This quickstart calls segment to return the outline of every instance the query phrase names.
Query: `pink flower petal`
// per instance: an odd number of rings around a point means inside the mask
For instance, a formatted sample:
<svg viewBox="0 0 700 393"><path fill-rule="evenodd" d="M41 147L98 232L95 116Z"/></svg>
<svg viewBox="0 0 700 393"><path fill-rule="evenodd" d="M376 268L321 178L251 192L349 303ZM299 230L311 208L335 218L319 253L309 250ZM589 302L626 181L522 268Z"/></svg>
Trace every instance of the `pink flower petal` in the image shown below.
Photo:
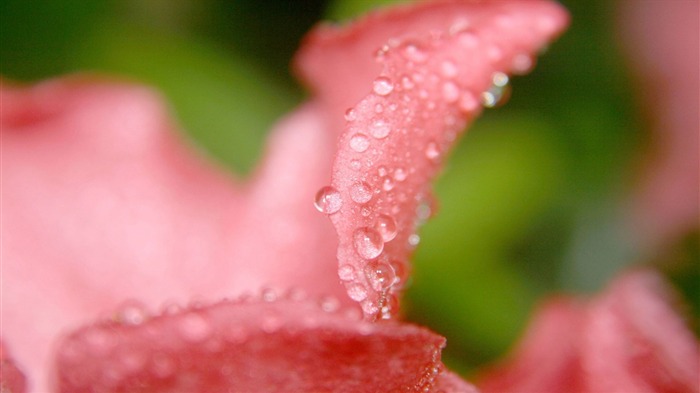
<svg viewBox="0 0 700 393"><path fill-rule="evenodd" d="M3 338L12 345L19 363L25 366L34 387L45 390L50 344L64 330L113 310L127 299L137 299L154 308L169 300L184 302L197 298L214 299L266 287L279 288L301 287L311 294L336 296L341 303L349 302L337 280L333 260L337 245L331 224L314 210L309 197L325 181L332 153L325 148L331 143L316 108L309 104L282 122L271 138L266 161L247 185L239 184L191 153L174 133L174 127L159 98L145 88L76 78L43 83L30 89L3 84L0 90L3 170L2 224L3 298Z"/></svg>
<svg viewBox="0 0 700 393"><path fill-rule="evenodd" d="M340 275L351 298L361 303L367 318L388 317L395 312L396 294L406 278L408 258L418 239L415 234L418 223L428 215L433 203L429 184L440 168L445 154L467 122L475 117L481 109L482 94L491 94L488 99L501 94L491 87L506 81L505 73L528 71L533 55L562 31L567 23L567 15L559 5L550 2L513 0L497 2L463 2L447 1L420 4L371 15L345 28L323 26L308 37L298 57L298 64L302 74L323 100L329 111L339 119L348 107L346 121L336 120L334 124L343 129L334 163L331 185L340 195L342 206L331 218L339 236Z"/></svg>
<svg viewBox="0 0 700 393"><path fill-rule="evenodd" d="M227 301L209 306L168 313L134 324L107 321L86 327L69 336L60 347L57 377L60 392L213 392L220 391L265 392L422 392L430 389L440 368L439 355L445 339L414 325L391 323L371 324L360 320L361 314L356 308L336 310L323 303L296 299L296 294L280 299L252 299L233 302Z"/></svg>
<svg viewBox="0 0 700 393"><path fill-rule="evenodd" d="M551 303L542 309L531 324L527 333L509 359L484 374L479 385L483 392L547 392L551 391L582 392L699 392L700 361L699 344L670 305L670 291L655 272L638 271L629 273L615 281L602 295L585 305L563 300Z"/></svg>
<svg viewBox="0 0 700 393"><path fill-rule="evenodd" d="M27 388L26 377L20 369L15 363L9 352L5 346L4 343L0 342L0 392L21 393L26 392Z"/></svg>

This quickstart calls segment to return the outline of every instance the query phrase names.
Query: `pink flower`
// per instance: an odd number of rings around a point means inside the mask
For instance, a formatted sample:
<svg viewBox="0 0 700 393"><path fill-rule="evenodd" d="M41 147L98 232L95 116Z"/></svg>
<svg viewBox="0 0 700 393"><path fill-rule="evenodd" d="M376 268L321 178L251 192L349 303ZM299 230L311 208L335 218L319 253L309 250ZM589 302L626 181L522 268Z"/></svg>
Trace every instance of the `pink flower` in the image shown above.
<svg viewBox="0 0 700 393"><path fill-rule="evenodd" d="M531 56L563 30L568 16L559 6L542 0L512 0L492 3L444 1L373 14L345 28L319 27L307 38L296 60L299 72L315 94L313 99L280 122L271 135L265 161L248 182L227 177L183 146L158 97L141 87L80 77L49 81L27 89L4 83L1 90L3 154L3 321L2 384L12 390L77 392L108 391L474 391L470 385L444 369L439 358L445 339L423 328L397 321L398 299L407 276L418 204L430 199L429 183L458 133L480 112L480 94L495 95L507 72L526 73L532 64ZM314 210L311 203L316 193L318 206L330 219Z"/></svg>

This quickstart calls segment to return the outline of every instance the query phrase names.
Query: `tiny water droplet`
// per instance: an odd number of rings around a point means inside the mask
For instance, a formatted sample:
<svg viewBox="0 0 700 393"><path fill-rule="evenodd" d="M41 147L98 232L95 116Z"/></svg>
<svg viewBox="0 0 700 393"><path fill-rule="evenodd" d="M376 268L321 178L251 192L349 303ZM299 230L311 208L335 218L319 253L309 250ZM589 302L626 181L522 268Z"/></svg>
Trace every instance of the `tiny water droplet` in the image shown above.
<svg viewBox="0 0 700 393"><path fill-rule="evenodd" d="M315 197L314 205L317 210L322 213L327 214L331 214L335 213L341 209L342 205L342 198L340 193L334 188L330 186L327 186L320 188Z"/></svg>
<svg viewBox="0 0 700 393"><path fill-rule="evenodd" d="M460 98L458 103L459 109L467 113L475 111L479 108L479 103L473 93L466 91Z"/></svg>
<svg viewBox="0 0 700 393"><path fill-rule="evenodd" d="M446 60L441 63L440 70L442 75L447 78L453 78L457 75L459 70L458 69L454 62L453 62L449 60Z"/></svg>
<svg viewBox="0 0 700 393"><path fill-rule="evenodd" d="M413 234L409 236L408 240L408 244L413 247L416 247L420 242L420 236L417 234Z"/></svg>
<svg viewBox="0 0 700 393"><path fill-rule="evenodd" d="M378 167L377 172L379 176L383 177L387 175L388 173L388 169L384 166L382 165Z"/></svg>
<svg viewBox="0 0 700 393"><path fill-rule="evenodd" d="M370 301L365 301L367 302L362 303L362 308L365 313L369 315L374 315L378 313L379 312L379 308L378 307L375 303ZM371 331L369 331L368 334L371 334Z"/></svg>
<svg viewBox="0 0 700 393"><path fill-rule="evenodd" d="M384 110L384 109L383 105L379 104L376 104L375 107L375 113L377 113L378 114L383 112Z"/></svg>
<svg viewBox="0 0 700 393"><path fill-rule="evenodd" d="M135 301L127 301L119 307L117 311L116 318L117 321L126 325L139 325L146 321L149 314L146 308L142 303Z"/></svg>
<svg viewBox="0 0 700 393"><path fill-rule="evenodd" d="M427 58L427 54L418 45L414 44L406 44L402 49L402 53L407 59L416 63L421 63L425 62Z"/></svg>
<svg viewBox="0 0 700 393"><path fill-rule="evenodd" d="M359 153L366 151L369 147L370 143L369 138L365 135L361 133L357 133L351 137L350 141L350 145L353 150Z"/></svg>
<svg viewBox="0 0 700 393"><path fill-rule="evenodd" d="M342 281L351 281L355 279L355 270L353 266L347 264L339 267L338 273L339 277Z"/></svg>
<svg viewBox="0 0 700 393"><path fill-rule="evenodd" d="M179 322L179 331L184 339L191 342L201 342L208 338L212 332L212 328L208 321L203 317L196 313L191 313L182 317L182 318Z"/></svg>
<svg viewBox="0 0 700 393"><path fill-rule="evenodd" d="M366 299L368 294L366 289L363 285L359 284L352 284L347 288L347 292L350 298L355 301L359 302L364 300Z"/></svg>
<svg viewBox="0 0 700 393"><path fill-rule="evenodd" d="M261 293L261 297L263 301L268 302L273 302L277 300L278 296L277 292L274 289L270 288L264 288Z"/></svg>
<svg viewBox="0 0 700 393"><path fill-rule="evenodd" d="M355 108L349 108L345 113L345 119L348 121L354 121L356 118L356 113L354 109Z"/></svg>
<svg viewBox="0 0 700 393"><path fill-rule="evenodd" d="M396 221L391 216L384 214L380 214L377 216L377 220L375 224L375 228L379 233L385 243L391 241L396 237L397 233L397 228Z"/></svg>
<svg viewBox="0 0 700 393"><path fill-rule="evenodd" d="M442 85L442 95L446 102L451 103L457 102L460 96L460 90L458 86L454 82L448 81Z"/></svg>
<svg viewBox="0 0 700 393"><path fill-rule="evenodd" d="M441 154L440 149L438 145L435 141L431 141L427 144L425 152L426 158L427 158L431 161L436 162L439 160Z"/></svg>
<svg viewBox="0 0 700 393"><path fill-rule="evenodd" d="M371 135L378 139L384 138L388 136L391 130L390 126L383 120L380 119L375 121L369 126Z"/></svg>
<svg viewBox="0 0 700 393"><path fill-rule="evenodd" d="M407 174L405 170L403 168L399 167L394 170L394 179L397 181L401 182L407 179Z"/></svg>
<svg viewBox="0 0 700 393"><path fill-rule="evenodd" d="M352 200L357 203L362 204L369 202L372 198L373 194L373 190L367 183L363 182L359 182L354 184L351 188L350 192Z"/></svg>
<svg viewBox="0 0 700 393"><path fill-rule="evenodd" d="M383 190L387 191L391 191L395 186L394 182L391 178L387 177L383 179L382 188Z"/></svg>
<svg viewBox="0 0 700 393"><path fill-rule="evenodd" d="M509 93L509 79L507 75L500 72L495 72L492 78L492 85L488 90L482 93L482 104L486 107L491 108L501 104L505 103Z"/></svg>
<svg viewBox="0 0 700 393"><path fill-rule="evenodd" d="M350 163L351 169L356 170L356 171L361 169L361 162L358 160L352 160Z"/></svg>
<svg viewBox="0 0 700 393"><path fill-rule="evenodd" d="M330 313L338 311L340 307L340 303L338 299L332 296L325 296L321 298L320 297L319 304L320 308L324 311Z"/></svg>
<svg viewBox="0 0 700 393"><path fill-rule="evenodd" d="M373 259L380 255L384 248L384 242L379 232L375 229L367 227L362 227L355 230L353 235L354 245L355 249L360 256L366 259Z"/></svg>
<svg viewBox="0 0 700 393"><path fill-rule="evenodd" d="M379 77L374 80L373 85L373 90L377 95L384 96L389 95L393 91L394 87L390 79L386 77Z"/></svg>
<svg viewBox="0 0 700 393"><path fill-rule="evenodd" d="M365 268L365 275L375 290L382 291L387 289L394 285L396 279L396 275L393 268L389 264L382 262L378 262L370 262Z"/></svg>
<svg viewBox="0 0 700 393"><path fill-rule="evenodd" d="M407 76L403 76L401 80L401 83L404 89L409 90L413 89L415 86L415 84L413 80Z"/></svg>
<svg viewBox="0 0 700 393"><path fill-rule="evenodd" d="M526 74L531 71L534 66L535 61L533 57L525 53L521 53L514 56L511 67L511 71L515 74L522 75Z"/></svg>

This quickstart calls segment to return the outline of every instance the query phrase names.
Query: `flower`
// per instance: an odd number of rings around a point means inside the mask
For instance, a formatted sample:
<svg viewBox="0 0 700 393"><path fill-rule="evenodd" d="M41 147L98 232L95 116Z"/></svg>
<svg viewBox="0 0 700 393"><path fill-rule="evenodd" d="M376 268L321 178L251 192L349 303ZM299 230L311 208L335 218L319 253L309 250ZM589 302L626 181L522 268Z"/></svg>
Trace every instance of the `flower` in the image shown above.
<svg viewBox="0 0 700 393"><path fill-rule="evenodd" d="M182 146L159 99L146 88L82 77L53 80L28 88L2 83L3 159L13 166L3 173L3 278L3 363L3 385L23 392L22 372L31 390L84 391L363 391L428 390L473 391L472 387L442 367L439 357L445 339L423 328L397 321L398 298L405 281L417 223L416 208L429 199L429 183L459 131L480 112L482 98L487 105L496 104L509 72L524 73L532 66L532 55L562 31L568 18L559 6L542 0L490 2L439 1L372 14L344 28L319 27L305 40L296 62L300 74L316 96L278 124L271 136L265 161L250 181L231 180ZM318 207L330 220L310 207L315 193Z"/></svg>

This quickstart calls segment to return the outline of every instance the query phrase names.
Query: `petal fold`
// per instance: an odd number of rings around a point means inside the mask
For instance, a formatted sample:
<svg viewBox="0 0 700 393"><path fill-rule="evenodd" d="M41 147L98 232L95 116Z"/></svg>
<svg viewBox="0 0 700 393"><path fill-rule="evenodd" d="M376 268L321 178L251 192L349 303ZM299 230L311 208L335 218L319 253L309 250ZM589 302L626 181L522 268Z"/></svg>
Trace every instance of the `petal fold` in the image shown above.
<svg viewBox="0 0 700 393"><path fill-rule="evenodd" d="M435 210L429 182L438 173L445 155L465 125L479 113L483 103L492 107L507 92L508 72L525 73L532 67L536 53L559 34L567 24L568 17L560 6L552 2L535 0L518 1L469 2L447 1L419 4L372 14L346 27L321 26L306 39L297 59L297 64L301 74L321 98L336 121L331 123L341 130L330 186L339 207L329 214L339 236L339 271L350 298L360 303L368 319L389 318L397 312L397 296L409 270L408 258L418 242L417 226Z"/></svg>

